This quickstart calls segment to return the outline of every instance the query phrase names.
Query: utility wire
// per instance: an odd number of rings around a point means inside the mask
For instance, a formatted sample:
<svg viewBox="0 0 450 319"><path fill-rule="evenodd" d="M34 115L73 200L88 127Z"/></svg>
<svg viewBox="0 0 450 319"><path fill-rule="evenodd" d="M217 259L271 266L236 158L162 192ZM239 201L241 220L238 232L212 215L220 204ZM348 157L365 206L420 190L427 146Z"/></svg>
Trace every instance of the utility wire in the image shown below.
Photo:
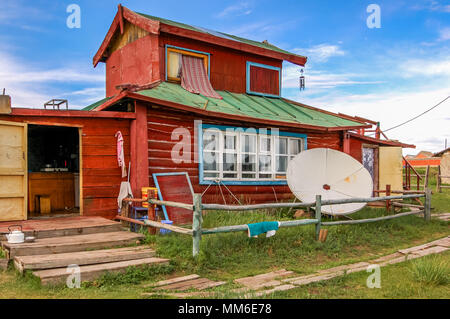
<svg viewBox="0 0 450 319"><path fill-rule="evenodd" d="M441 101L440 102L429 109L418 115L402 123L388 129L382 131L385 132L386 132L399 127L412 121L427 113L432 110L438 106L443 103L450 98L450 96L447 96L446 98Z"/></svg>

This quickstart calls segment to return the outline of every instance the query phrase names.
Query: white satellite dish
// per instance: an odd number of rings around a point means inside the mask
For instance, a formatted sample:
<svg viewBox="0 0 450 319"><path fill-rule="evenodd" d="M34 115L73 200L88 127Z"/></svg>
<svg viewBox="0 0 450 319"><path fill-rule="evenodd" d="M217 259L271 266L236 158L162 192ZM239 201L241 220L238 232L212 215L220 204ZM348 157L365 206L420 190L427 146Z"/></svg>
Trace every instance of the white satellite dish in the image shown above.
<svg viewBox="0 0 450 319"><path fill-rule="evenodd" d="M363 165L352 157L344 153L335 150L324 148L316 148L302 152L297 155L289 162L287 172L287 178L288 186L295 196L303 202L314 202L316 199L316 195L321 195L323 200L329 200L353 198L365 198L372 197L373 187L373 182L370 173L365 169ZM364 207L367 203L347 203L349 204L327 205L322 206L322 212L331 215L343 215L352 213L357 211Z"/></svg>

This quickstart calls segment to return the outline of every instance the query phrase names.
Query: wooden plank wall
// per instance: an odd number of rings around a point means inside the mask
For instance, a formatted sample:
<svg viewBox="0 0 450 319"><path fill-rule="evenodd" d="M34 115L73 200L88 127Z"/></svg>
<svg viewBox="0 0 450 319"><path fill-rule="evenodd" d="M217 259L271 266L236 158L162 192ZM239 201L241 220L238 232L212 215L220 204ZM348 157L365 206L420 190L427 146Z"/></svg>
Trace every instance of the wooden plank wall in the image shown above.
<svg viewBox="0 0 450 319"><path fill-rule="evenodd" d="M121 131L124 139L124 144L125 160L128 168L130 156L130 119L124 119L107 118L61 117L19 116L11 116L6 115L0 116L0 120L43 124L44 123L58 125L75 125L82 126L82 162L83 172L82 179L83 201L83 214L87 216L102 216L108 218L113 218L117 213L117 198L121 181L126 179L121 177L121 171L117 163L116 139L114 136L119 129Z"/></svg>
<svg viewBox="0 0 450 319"><path fill-rule="evenodd" d="M160 68L161 79L165 79L165 45L167 44L179 47L205 52L211 54L210 61L210 80L212 85L215 90L226 90L237 93L246 93L246 62L249 61L282 68L282 61L239 51L210 44L203 42L167 34L161 33L159 37Z"/></svg>
<svg viewBox="0 0 450 319"><path fill-rule="evenodd" d="M150 186L154 186L152 175L154 173L171 172L188 172L195 193L203 193L207 186L199 185L199 174L198 163L194 163L194 152L197 152L197 145L194 145L194 120L201 120L205 123L238 126L246 126L245 123L233 121L202 117L186 113L166 111L149 107L148 110L148 150L149 166ZM272 202L292 198L292 194L287 185L276 186L226 186L244 203ZM172 140L172 134L173 130L180 127L185 128L191 133L191 141L182 144L188 148L192 145L189 155L191 159L191 163L183 163L175 164L171 158L171 153L174 146L179 143L179 139ZM303 133L308 134L308 148L326 147L338 150L342 150L342 143L339 133L320 133L303 130L292 130L292 132ZM211 186L204 195L203 202L214 203L224 203L222 195L218 186ZM235 203L235 200L223 186L221 188L227 203Z"/></svg>

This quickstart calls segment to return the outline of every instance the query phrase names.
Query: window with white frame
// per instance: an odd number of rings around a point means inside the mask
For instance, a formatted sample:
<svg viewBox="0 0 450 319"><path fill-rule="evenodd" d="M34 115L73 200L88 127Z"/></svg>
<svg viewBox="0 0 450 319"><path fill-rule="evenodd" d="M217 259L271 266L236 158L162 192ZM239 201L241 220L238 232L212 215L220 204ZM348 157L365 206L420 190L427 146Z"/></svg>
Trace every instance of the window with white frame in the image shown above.
<svg viewBox="0 0 450 319"><path fill-rule="evenodd" d="M233 181L281 181L286 179L286 174L288 162L296 155L305 149L305 137L295 136L285 136L281 133L276 135L258 133L256 130L250 131L245 131L242 129L233 130L228 128L224 130L213 127L202 129L202 158L203 180L210 180Z"/></svg>

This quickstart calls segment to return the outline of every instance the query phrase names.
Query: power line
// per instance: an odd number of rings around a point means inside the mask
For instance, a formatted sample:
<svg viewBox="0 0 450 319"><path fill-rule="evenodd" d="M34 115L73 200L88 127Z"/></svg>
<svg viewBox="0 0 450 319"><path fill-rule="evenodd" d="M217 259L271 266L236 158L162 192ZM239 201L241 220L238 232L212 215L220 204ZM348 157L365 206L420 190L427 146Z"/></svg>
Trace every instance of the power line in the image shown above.
<svg viewBox="0 0 450 319"><path fill-rule="evenodd" d="M432 110L438 106L443 103L450 98L450 96L447 96L446 98L441 101L440 102L429 109L418 115L402 123L388 129L382 131L385 132L386 132L399 127L412 121L427 113Z"/></svg>

